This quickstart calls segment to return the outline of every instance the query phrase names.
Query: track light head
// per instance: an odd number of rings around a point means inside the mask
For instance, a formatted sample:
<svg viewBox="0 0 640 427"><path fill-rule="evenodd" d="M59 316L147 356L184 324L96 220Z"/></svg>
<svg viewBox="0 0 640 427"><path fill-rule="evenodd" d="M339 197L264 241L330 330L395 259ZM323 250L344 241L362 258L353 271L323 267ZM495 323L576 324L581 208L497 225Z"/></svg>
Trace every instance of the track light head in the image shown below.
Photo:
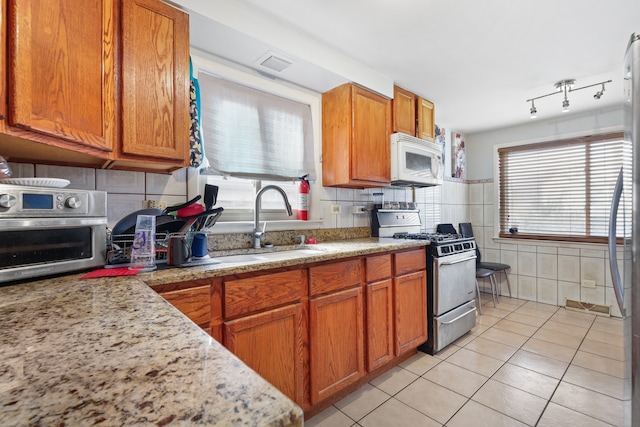
<svg viewBox="0 0 640 427"><path fill-rule="evenodd" d="M565 98L562 104L562 112L568 112L569 110L569 100L566 98Z"/></svg>
<svg viewBox="0 0 640 427"><path fill-rule="evenodd" d="M603 94L605 90L605 86L603 82L602 87L602 89L595 94L593 95L594 99L600 99Z"/></svg>
<svg viewBox="0 0 640 427"><path fill-rule="evenodd" d="M536 108L533 100L531 100L530 117L531 119L535 119L537 116L537 110Z"/></svg>

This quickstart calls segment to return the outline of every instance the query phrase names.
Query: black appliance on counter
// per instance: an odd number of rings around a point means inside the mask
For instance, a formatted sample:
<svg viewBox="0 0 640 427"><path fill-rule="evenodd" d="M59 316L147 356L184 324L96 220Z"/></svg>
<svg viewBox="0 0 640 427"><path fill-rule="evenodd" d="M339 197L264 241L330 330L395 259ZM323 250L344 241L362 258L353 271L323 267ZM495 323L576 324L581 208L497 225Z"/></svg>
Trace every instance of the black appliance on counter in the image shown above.
<svg viewBox="0 0 640 427"><path fill-rule="evenodd" d="M429 354L435 354L476 326L476 304L475 300L476 284L475 278L476 264L476 243L473 237L464 237L455 233L430 233L420 232L419 211L406 211L378 210L371 213L377 217L377 221L372 221L372 235L384 238L426 240L430 241L427 251L427 299L426 305L428 338L427 342L417 348Z"/></svg>

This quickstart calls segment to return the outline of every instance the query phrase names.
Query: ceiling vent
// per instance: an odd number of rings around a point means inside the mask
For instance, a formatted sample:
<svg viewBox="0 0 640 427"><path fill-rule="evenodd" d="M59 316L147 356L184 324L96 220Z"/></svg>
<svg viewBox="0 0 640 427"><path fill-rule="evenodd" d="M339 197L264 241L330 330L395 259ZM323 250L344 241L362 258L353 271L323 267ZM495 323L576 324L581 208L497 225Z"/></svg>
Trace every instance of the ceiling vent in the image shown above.
<svg viewBox="0 0 640 427"><path fill-rule="evenodd" d="M280 55L270 51L261 57L257 62L259 66L269 70L270 71L274 71L279 73L283 71L293 65L293 61Z"/></svg>

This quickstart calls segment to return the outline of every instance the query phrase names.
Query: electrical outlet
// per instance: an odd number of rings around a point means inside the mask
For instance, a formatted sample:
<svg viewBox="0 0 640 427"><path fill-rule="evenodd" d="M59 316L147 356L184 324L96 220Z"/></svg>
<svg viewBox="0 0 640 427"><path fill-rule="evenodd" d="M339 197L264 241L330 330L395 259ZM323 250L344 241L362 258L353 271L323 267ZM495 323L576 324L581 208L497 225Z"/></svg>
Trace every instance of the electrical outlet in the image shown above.
<svg viewBox="0 0 640 427"><path fill-rule="evenodd" d="M341 214L342 210L341 209L341 205L337 204L333 204L332 206L331 204L331 214L336 215L337 215Z"/></svg>
<svg viewBox="0 0 640 427"><path fill-rule="evenodd" d="M144 200L143 203L143 208L149 208L166 209L167 205L166 201L152 200Z"/></svg>
<svg viewBox="0 0 640 427"><path fill-rule="evenodd" d="M359 205L354 205L356 206L351 206L351 213L355 215L360 214L364 214L366 213L366 209L365 206Z"/></svg>

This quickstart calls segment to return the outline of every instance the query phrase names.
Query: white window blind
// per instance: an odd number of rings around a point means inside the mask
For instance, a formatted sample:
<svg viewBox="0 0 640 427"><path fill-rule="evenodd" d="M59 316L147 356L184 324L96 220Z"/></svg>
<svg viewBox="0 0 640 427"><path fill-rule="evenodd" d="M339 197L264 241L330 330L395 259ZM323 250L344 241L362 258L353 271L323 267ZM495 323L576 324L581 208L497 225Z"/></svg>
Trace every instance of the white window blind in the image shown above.
<svg viewBox="0 0 640 427"><path fill-rule="evenodd" d="M308 174L310 179L316 179L313 154L313 136L310 106L302 103L278 96L200 72L199 77L201 101L201 122L205 154L211 171L216 174L259 179L288 180Z"/></svg>
<svg viewBox="0 0 640 427"><path fill-rule="evenodd" d="M512 236L508 230L518 228L515 237L527 237L593 241L601 241L607 236L610 205L614 187L620 168L624 165L630 176L630 142L624 141L622 132L566 140L502 148L498 150L499 158L500 212L500 236Z"/></svg>

